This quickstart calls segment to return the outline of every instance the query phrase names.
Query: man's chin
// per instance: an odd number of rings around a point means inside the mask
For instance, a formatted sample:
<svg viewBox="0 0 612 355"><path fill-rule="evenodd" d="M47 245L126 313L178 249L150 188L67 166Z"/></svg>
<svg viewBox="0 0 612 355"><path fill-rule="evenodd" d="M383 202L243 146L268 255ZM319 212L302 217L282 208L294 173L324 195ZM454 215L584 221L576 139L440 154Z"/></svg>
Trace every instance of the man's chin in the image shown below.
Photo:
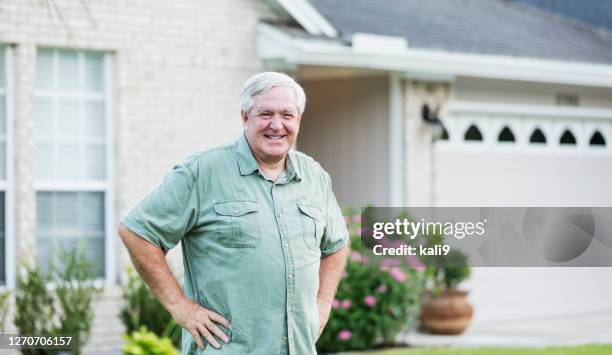
<svg viewBox="0 0 612 355"><path fill-rule="evenodd" d="M282 159L287 155L288 151L288 149L282 148L283 149L277 148L273 149L267 149L264 153L266 157L270 160L278 160Z"/></svg>

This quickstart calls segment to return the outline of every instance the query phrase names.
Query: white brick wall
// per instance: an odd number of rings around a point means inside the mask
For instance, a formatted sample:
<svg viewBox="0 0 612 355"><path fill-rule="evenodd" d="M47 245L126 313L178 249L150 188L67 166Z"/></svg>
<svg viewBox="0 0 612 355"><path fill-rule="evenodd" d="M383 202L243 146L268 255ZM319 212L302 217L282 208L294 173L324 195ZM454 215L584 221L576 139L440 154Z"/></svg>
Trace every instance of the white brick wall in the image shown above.
<svg viewBox="0 0 612 355"><path fill-rule="evenodd" d="M83 1L59 0L53 1L0 1L0 43L15 45L15 95L15 196L16 240L20 256L25 256L35 242L35 194L33 182L32 101L34 88L36 46L103 50L113 52L115 127L115 208L117 220L145 193L160 182L166 172L190 153L233 140L241 130L239 114L239 97L244 79L263 69L255 50L255 25L259 19L275 17L261 0L196 0L150 1L89 0ZM101 302L103 312L99 312L89 351L99 350L106 353L117 351L122 329L116 317L118 294L116 289L110 289ZM126 254L117 241L118 258L121 270L127 261ZM60 18L51 3L55 3L65 23Z"/></svg>

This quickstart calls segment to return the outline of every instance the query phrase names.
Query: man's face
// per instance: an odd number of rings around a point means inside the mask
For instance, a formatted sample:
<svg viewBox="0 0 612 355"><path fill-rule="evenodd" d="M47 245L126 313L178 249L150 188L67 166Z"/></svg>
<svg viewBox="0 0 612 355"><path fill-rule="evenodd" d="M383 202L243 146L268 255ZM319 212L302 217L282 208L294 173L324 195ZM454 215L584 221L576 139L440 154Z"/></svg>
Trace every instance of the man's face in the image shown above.
<svg viewBox="0 0 612 355"><path fill-rule="evenodd" d="M253 97L254 102L250 112L242 112L243 124L247 139L253 152L259 160L268 163L274 163L284 158L294 143L298 134L301 117L298 111L296 95L291 87L277 86L272 88L264 94Z"/></svg>

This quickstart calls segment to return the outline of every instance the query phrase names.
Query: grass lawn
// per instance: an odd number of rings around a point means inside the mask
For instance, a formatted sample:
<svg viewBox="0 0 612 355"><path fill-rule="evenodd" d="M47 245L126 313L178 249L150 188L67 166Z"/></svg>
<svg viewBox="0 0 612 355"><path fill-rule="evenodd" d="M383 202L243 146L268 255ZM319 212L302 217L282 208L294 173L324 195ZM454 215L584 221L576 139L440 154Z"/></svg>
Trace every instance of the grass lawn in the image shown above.
<svg viewBox="0 0 612 355"><path fill-rule="evenodd" d="M612 344L606 345L591 345L571 347L528 348L460 348L411 348L387 350L374 352L361 352L349 353L355 355L597 355L612 354Z"/></svg>

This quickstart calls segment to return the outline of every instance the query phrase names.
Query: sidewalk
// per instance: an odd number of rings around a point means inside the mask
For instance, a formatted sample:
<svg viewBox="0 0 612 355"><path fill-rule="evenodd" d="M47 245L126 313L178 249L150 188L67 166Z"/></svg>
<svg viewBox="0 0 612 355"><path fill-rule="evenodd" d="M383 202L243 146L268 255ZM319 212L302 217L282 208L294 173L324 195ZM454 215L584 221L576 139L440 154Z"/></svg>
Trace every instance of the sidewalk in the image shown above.
<svg viewBox="0 0 612 355"><path fill-rule="evenodd" d="M398 337L398 341L416 347L435 347L439 346L466 347L496 346L503 347L537 347L577 345L601 343L612 343L612 311L602 312L515 321L499 321L474 325L468 328L464 334L457 336L433 335L414 331L402 334Z"/></svg>

